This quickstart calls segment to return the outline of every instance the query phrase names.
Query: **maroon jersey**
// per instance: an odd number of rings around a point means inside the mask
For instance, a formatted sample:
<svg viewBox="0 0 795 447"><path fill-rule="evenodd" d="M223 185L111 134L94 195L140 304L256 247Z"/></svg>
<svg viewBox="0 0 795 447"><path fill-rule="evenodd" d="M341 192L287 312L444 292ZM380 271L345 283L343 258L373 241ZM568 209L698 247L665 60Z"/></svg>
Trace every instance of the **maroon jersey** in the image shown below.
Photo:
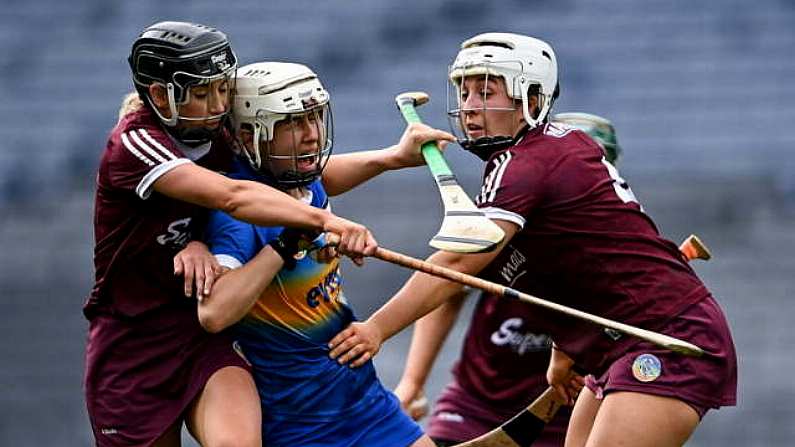
<svg viewBox="0 0 795 447"><path fill-rule="evenodd" d="M454 380L445 390L437 402L428 429L428 434L434 438L461 442L477 437L498 426L522 410L547 388L545 375L549 361L551 344L550 338L531 325L535 308L524 303L490 295L481 295L473 314L463 345L461 356L453 370ZM562 445L570 410L564 407L559 413L545 428L545 432L533 445Z"/></svg>
<svg viewBox="0 0 795 447"><path fill-rule="evenodd" d="M164 196L152 191L152 185L162 175L179 165L193 162L216 171L226 169L231 161L231 152L221 140L195 148L188 147L173 140L163 129L157 119L147 107L124 117L112 132L99 167L95 205L95 284L83 311L89 319L98 313L110 312L128 316L135 316L175 299L184 299L182 292L183 279L173 276L173 258L192 237L191 228L206 214L203 208Z"/></svg>
<svg viewBox="0 0 795 447"><path fill-rule="evenodd" d="M548 336L535 330L529 323L533 320L533 308L524 303L493 296L482 296L475 309L463 344L462 355L463 361L458 361L454 368L453 372L457 382L479 400L498 402L507 416L511 416L528 403L528 398L540 393L547 387L545 375L550 355L551 342Z"/></svg>
<svg viewBox="0 0 795 447"><path fill-rule="evenodd" d="M224 334L212 335L204 331L198 321L195 300L185 298L182 289L183 279L173 275L173 257L192 237L191 224L203 227L204 208L166 197L152 190L153 183L162 175L177 166L193 162L214 170L225 169L232 154L221 140L195 148L186 147L171 139L148 109L142 109L124 117L112 132L99 167L95 208L95 254L96 282L84 308L85 316L90 320L84 380L87 408L98 446L149 445L179 419L215 371L226 366L248 367L232 348L232 341Z"/></svg>
<svg viewBox="0 0 795 447"><path fill-rule="evenodd" d="M477 198L478 205L490 218L510 221L522 228L482 274L485 278L531 294L591 313L652 330L660 330L673 315L706 296L708 292L674 244L662 238L650 218L643 212L632 191L613 166L604 159L601 149L583 132L553 124L545 124L528 132L518 144L493 154L486 166L481 193ZM549 334L585 371L599 373L610 363L621 348L637 341L589 323L538 307L532 307L531 317L525 323L536 331Z"/></svg>

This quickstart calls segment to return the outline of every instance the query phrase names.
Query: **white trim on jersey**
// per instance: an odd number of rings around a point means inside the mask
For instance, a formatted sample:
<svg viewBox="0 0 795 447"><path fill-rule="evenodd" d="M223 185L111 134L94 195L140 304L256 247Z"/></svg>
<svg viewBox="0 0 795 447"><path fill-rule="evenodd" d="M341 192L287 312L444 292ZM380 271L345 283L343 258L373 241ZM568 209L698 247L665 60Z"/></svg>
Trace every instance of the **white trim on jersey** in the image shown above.
<svg viewBox="0 0 795 447"><path fill-rule="evenodd" d="M121 133L121 140L124 146L137 158L149 166L154 166L156 163L145 156L139 151L136 148L129 140L126 133Z"/></svg>
<svg viewBox="0 0 795 447"><path fill-rule="evenodd" d="M300 192L301 192L302 196L301 195L300 200L306 204L310 205L314 197L314 192L310 189L306 188L302 188Z"/></svg>
<svg viewBox="0 0 795 447"><path fill-rule="evenodd" d="M499 188L505 171L512 157L512 152L507 151L491 161L495 166L485 179L482 186L481 191L477 199L477 204L484 204L493 201Z"/></svg>
<svg viewBox="0 0 795 447"><path fill-rule="evenodd" d="M507 151L501 161L498 170L497 176L490 195L488 201L489 202L493 201L500 186L504 173L506 170L508 165L512 158L512 153L509 151Z"/></svg>
<svg viewBox="0 0 795 447"><path fill-rule="evenodd" d="M193 148L191 147L181 148L186 157L194 161L195 161L203 157L211 151L212 142L208 142Z"/></svg>
<svg viewBox="0 0 795 447"><path fill-rule="evenodd" d="M147 132L146 129L141 128L139 129L133 129L127 132L122 133L120 137L124 147L148 166L153 167L150 171L145 174L135 189L136 194L144 200L150 196L153 183L161 176L178 166L192 161L188 159L179 157L162 145Z"/></svg>
<svg viewBox="0 0 795 447"><path fill-rule="evenodd" d="M153 183L160 177L176 167L188 163L193 163L192 161L186 158L179 158L158 165L151 169L140 181L135 190L137 195L144 200L150 196Z"/></svg>
<svg viewBox="0 0 795 447"><path fill-rule="evenodd" d="M175 155L156 140L150 136L146 129L135 129L125 133L130 136L138 149L143 154L155 159L158 163L164 163L170 160L176 160L177 156Z"/></svg>
<svg viewBox="0 0 795 447"><path fill-rule="evenodd" d="M486 217L492 220L503 220L511 222L517 224L520 228L523 228L526 222L525 218L520 215L519 214L495 207L489 207L485 208L480 208L480 211L483 211Z"/></svg>
<svg viewBox="0 0 795 447"><path fill-rule="evenodd" d="M226 267L230 269L235 269L241 267L243 263L233 256L224 254L217 254L213 255L222 267Z"/></svg>
<svg viewBox="0 0 795 447"><path fill-rule="evenodd" d="M478 203L485 203L490 191L492 190L495 178L499 165L498 159L491 161L496 165L485 179L481 188L481 192L478 198L476 199Z"/></svg>
<svg viewBox="0 0 795 447"><path fill-rule="evenodd" d="M188 158L193 161L195 161L205 156L211 149L212 141L207 142L199 145L195 147L190 146L180 141L170 134L166 134L172 143L176 145L179 150Z"/></svg>
<svg viewBox="0 0 795 447"><path fill-rule="evenodd" d="M564 123L555 123L549 122L545 127L543 133L546 135L551 136L557 138L561 138L578 129L570 126Z"/></svg>
<svg viewBox="0 0 795 447"><path fill-rule="evenodd" d="M170 160L174 160L178 158L174 153L155 140L154 138L150 136L146 129L137 129L137 132L144 137L152 146L160 151L164 156ZM131 132L136 132L135 130Z"/></svg>
<svg viewBox="0 0 795 447"><path fill-rule="evenodd" d="M150 136L145 129L134 129L121 134L121 140L124 146L139 159L148 165L152 166L169 161L176 160L178 157Z"/></svg>

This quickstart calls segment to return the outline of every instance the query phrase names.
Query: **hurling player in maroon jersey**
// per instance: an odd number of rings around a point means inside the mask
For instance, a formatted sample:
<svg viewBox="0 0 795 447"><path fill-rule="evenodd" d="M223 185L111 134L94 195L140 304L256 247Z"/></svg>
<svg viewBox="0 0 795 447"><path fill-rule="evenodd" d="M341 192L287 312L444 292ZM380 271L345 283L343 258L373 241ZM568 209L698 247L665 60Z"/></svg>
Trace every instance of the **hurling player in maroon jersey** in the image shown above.
<svg viewBox="0 0 795 447"><path fill-rule="evenodd" d="M474 254L438 252L428 258L431 262L491 280L584 311L690 341L705 350L703 357L687 357L580 320L540 308L531 309L526 324L536 332L549 334L554 342L547 379L570 402L581 382L568 379L573 368L595 375L578 396L566 436L566 446L677 446L685 443L708 409L736 404L736 357L732 338L722 310L673 243L661 237L653 221L646 215L628 185L605 158L600 147L582 131L548 122L546 118L558 93L556 60L552 48L541 40L515 34L486 33L465 41L448 74L457 98L450 118L460 132L462 146L487 161L477 205L505 231L505 240L493 252ZM382 342L459 292L461 286L417 272L391 300L364 323L354 323L332 340L331 355L355 366L376 353Z"/></svg>
<svg viewBox="0 0 795 447"><path fill-rule="evenodd" d="M436 403L426 431L439 446L451 445L475 438L497 427L523 409L547 388L546 372L551 352L551 340L546 334L538 333L525 323L531 320L535 309L523 303L485 294L480 294L462 345L461 354L452 371L453 379L445 388ZM424 317L417 321L403 375L395 390L404 408L417 421L426 415L427 407L417 405L424 397L423 388L442 344L459 315L468 293L462 293L455 296ZM583 130L601 146L608 162L615 165L620 151L612 124L602 117L584 113L568 113L552 116L552 122L569 124ZM563 407L547 425L532 445L543 447L563 446L571 407Z"/></svg>
<svg viewBox="0 0 795 447"><path fill-rule="evenodd" d="M245 360L237 354L227 334L208 335L197 321L196 300L188 297L195 282L197 299L209 293L217 264L202 244L189 241L201 237L207 208L222 209L236 218L260 225L281 225L342 234L340 250L359 260L378 246L367 228L303 203L261 183L232 180L216 172L227 170L232 156L222 123L228 111L237 63L226 36L215 28L183 22L161 22L147 28L134 42L129 60L135 86L144 105L122 117L111 134L99 166L95 204L95 283L83 311L90 323L86 355L85 387L87 407L97 445L179 445L183 420L194 437L203 445L261 446L260 402Z"/></svg>

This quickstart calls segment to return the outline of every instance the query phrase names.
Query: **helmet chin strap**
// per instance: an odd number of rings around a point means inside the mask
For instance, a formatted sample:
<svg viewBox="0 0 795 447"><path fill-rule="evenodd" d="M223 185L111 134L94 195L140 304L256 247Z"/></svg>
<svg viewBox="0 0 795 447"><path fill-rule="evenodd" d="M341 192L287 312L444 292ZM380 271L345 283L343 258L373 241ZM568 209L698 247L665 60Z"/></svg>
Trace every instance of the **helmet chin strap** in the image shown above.
<svg viewBox="0 0 795 447"><path fill-rule="evenodd" d="M146 95L146 99L152 109L162 123L169 127L175 127L178 121L178 116L174 96L174 87L172 83L168 83L166 86L170 117L166 118L160 111L158 107L154 103L151 97L151 93Z"/></svg>
<svg viewBox="0 0 795 447"><path fill-rule="evenodd" d="M474 140L459 140L458 143L466 150L474 154L484 161L488 161L493 153L513 146L532 128L526 123L517 133L514 137L505 136L481 137Z"/></svg>
<svg viewBox="0 0 795 447"><path fill-rule="evenodd" d="M197 146L208 142L215 138L220 133L220 125L218 129L210 129L203 127L174 128L174 132L180 141L190 146Z"/></svg>
<svg viewBox="0 0 795 447"><path fill-rule="evenodd" d="M262 125L256 122L253 126L253 135L252 139L253 153L247 150L246 149L245 153L253 167L258 170L262 170L262 160L261 153L260 144L262 133Z"/></svg>
<svg viewBox="0 0 795 447"><path fill-rule="evenodd" d="M290 174L282 175L277 177L272 173L269 160L263 160L261 149L262 125L257 122L254 126L252 145L253 145L253 151L243 148L243 154L251 166L262 179L267 183L284 192L297 187L304 186L314 181L314 178L307 182L302 182L294 178ZM266 162L269 166L264 166Z"/></svg>
<svg viewBox="0 0 795 447"><path fill-rule="evenodd" d="M166 86L170 117L166 118L160 111L158 107L154 104L151 98L151 94L146 95L147 101L162 123L169 127L175 127L178 121L178 115L174 93L174 85L171 83L167 83Z"/></svg>

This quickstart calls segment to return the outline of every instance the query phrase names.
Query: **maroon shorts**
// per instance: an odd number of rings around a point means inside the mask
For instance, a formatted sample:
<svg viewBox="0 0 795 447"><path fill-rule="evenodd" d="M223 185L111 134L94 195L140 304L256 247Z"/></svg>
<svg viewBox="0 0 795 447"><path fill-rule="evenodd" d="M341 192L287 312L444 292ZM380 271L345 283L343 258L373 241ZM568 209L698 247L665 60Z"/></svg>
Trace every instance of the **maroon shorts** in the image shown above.
<svg viewBox="0 0 795 447"><path fill-rule="evenodd" d="M90 323L86 356L85 387L87 408L97 446L112 446L149 445L159 438L175 423L184 418L186 410L214 372L226 366L236 366L249 369L243 358L235 352L231 338L224 334L212 335L205 332L198 322L195 305L179 304L155 309L133 319L124 320L104 315L93 318Z"/></svg>
<svg viewBox="0 0 795 447"><path fill-rule="evenodd" d="M737 373L737 364L734 344L725 318L714 298L709 296L686 309L661 331L666 334L696 344L706 352L702 357L688 357L646 342L637 343L610 365L607 371L597 378L589 375L586 379L586 385L599 399L612 391L630 391L676 398L690 404L702 418L708 409L736 405Z"/></svg>
<svg viewBox="0 0 795 447"><path fill-rule="evenodd" d="M445 441L440 443L451 445L475 438L499 426L520 412L546 389L546 385L527 397L527 402L520 406L513 404L511 408L498 401L484 402L474 397L455 381L447 386L434 407L433 413L427 427L426 433L434 440ZM547 424L539 437L533 442L533 446L544 447L563 447L567 427L571 412L571 407L565 407L560 409L553 419Z"/></svg>

